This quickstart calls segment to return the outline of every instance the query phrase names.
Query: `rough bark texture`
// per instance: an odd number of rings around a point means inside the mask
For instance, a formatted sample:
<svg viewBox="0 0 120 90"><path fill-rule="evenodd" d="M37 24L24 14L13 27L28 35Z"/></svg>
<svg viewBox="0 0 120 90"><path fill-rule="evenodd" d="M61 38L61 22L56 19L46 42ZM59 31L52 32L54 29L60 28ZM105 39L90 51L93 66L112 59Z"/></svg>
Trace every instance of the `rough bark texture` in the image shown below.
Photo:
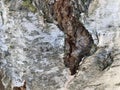
<svg viewBox="0 0 120 90"><path fill-rule="evenodd" d="M13 87L13 90L26 90L26 82L25 80L23 86L17 87Z"/></svg>
<svg viewBox="0 0 120 90"><path fill-rule="evenodd" d="M57 2L64 2L59 0L54 4L54 0L0 0L0 68L3 72L0 73L0 89L7 90L12 90L13 88L16 90L20 90L24 89L29 90L120 90L120 30L120 0L92 0L92 3L91 0L72 0L66 5L63 4L63 8L61 5L57 5ZM65 68L63 59L64 51L64 34L66 39L66 41L68 37L69 43L67 40L66 43L67 49L66 53L70 53L69 50L73 53L74 49L81 47L78 45L77 47L77 38L78 40L82 37L78 35L80 34L84 36L88 33L85 33L86 29L90 32L93 38L94 42L98 47L95 53L84 58L80 64L78 68L78 73L71 76L68 68ZM57 17L59 11L56 15L56 19L54 13L57 12L59 6L60 8L60 13L61 11L60 17L63 15L65 20L60 20L59 26L61 30L54 24L53 23L55 18L58 22ZM75 28L76 32L72 31L75 35L71 37L76 39L69 40L70 32L67 36L68 30L67 19L71 25L70 30L74 30L72 29ZM75 63L74 60L78 60L73 58L73 60L68 60L67 62L71 61L71 62ZM76 18L83 22L84 28L82 25ZM84 15L88 10L88 17ZM71 11L67 13L65 9L69 10ZM75 44L70 46L69 42ZM90 1L90 7L88 9L89 3ZM66 34L62 33L66 30ZM69 0L65 0L63 1L68 2ZM57 10L53 12L54 8ZM66 12L62 12L63 9ZM70 66L69 62L67 66ZM73 21L76 23L78 24L74 24ZM85 37L88 41L90 40ZM67 16L68 13L71 14ZM89 42L84 42L87 44ZM80 52L76 54L81 54ZM85 29L82 31L80 30Z"/></svg>
<svg viewBox="0 0 120 90"><path fill-rule="evenodd" d="M90 53L91 48L94 42L93 41L92 37L85 27L83 25L79 20L77 16L76 17L74 13L73 12L73 8L71 0L57 0L55 3L53 8L55 16L54 14L54 16L56 20L58 23L58 25L60 28L65 34L66 35L65 40L65 53L64 62L65 66L70 68L71 74L72 75L74 75L75 74L77 69L78 69L79 64L83 57L89 55Z"/></svg>
<svg viewBox="0 0 120 90"><path fill-rule="evenodd" d="M2 82L2 80L1 82L3 75L1 70L0 73L0 90L5 90L5 88Z"/></svg>

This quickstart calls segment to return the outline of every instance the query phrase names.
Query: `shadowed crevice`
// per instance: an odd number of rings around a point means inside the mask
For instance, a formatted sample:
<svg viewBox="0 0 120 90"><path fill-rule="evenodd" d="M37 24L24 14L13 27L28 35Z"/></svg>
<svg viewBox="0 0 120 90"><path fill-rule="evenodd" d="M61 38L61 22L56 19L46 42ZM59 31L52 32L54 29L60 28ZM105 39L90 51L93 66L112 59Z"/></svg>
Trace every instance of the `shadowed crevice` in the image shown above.
<svg viewBox="0 0 120 90"><path fill-rule="evenodd" d="M53 7L54 13L54 17L58 23L58 25L63 32L64 32L65 36L65 51L64 62L65 66L69 68L71 72L71 75L74 75L75 74L77 69L78 69L79 64L84 56L89 55L90 53L91 48L94 43L92 37L88 31L78 19L78 17L74 15L73 8L72 3L71 5L71 0L58 0L54 3Z"/></svg>

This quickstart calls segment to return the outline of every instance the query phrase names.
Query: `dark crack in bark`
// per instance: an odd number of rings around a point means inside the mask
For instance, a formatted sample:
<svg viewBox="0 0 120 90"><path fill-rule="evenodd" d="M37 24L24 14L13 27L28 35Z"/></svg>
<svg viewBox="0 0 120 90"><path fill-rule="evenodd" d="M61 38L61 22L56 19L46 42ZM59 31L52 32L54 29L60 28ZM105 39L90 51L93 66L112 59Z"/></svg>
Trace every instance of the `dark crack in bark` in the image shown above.
<svg viewBox="0 0 120 90"><path fill-rule="evenodd" d="M64 62L65 66L69 68L71 72L71 75L74 75L79 66L79 64L84 56L89 55L90 53L90 51L94 42L93 41L92 37L85 27L83 25L75 15L74 15L72 3L71 2L73 1L69 0L58 0L54 3L53 7L54 15L54 17L58 23L58 25L60 28L65 34L66 35L65 40L65 51Z"/></svg>

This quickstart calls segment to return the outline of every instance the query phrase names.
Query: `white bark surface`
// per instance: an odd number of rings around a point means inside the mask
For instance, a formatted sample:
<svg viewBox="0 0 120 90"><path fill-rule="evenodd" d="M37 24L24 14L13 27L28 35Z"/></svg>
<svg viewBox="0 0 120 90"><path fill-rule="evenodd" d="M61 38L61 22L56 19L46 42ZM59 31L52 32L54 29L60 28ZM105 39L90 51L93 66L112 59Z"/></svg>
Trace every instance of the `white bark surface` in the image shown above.
<svg viewBox="0 0 120 90"><path fill-rule="evenodd" d="M9 4L4 3L4 0L0 0L0 38L0 69L3 71L1 80L6 90L11 90L12 87L18 86L22 86L25 80L27 84L27 90L120 90L120 46L120 2L119 0L93 0L90 5L88 12L88 17L83 16L84 25L91 33L94 39L94 41L97 45L98 49L95 53L90 56L85 58L80 66L77 74L75 76L77 77L71 77L69 71L65 67L63 63L64 45L64 34L60 31L56 25L48 23L44 23L43 17L39 15L39 13L34 14L31 12L23 10L19 10L17 4L15 7L16 10L10 11ZM20 2L22 0L17 0Z"/></svg>

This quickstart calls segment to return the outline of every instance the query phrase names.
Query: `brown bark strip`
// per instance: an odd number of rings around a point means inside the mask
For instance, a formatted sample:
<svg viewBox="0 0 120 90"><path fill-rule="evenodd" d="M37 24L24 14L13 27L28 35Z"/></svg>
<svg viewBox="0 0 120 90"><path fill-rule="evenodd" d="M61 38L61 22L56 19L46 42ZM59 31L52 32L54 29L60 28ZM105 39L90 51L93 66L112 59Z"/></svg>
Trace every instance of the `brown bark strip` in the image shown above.
<svg viewBox="0 0 120 90"><path fill-rule="evenodd" d="M65 34L66 35L65 40L65 51L66 53L64 58L64 62L65 66L69 68L71 72L71 75L73 75L77 72L76 71L78 68L80 62L84 56L89 55L91 48L93 44L94 43L91 35L90 34L83 25L74 14L73 11L73 7L71 3L71 0L56 0L56 1L53 6L54 13L54 17L58 23L58 25L60 28Z"/></svg>

